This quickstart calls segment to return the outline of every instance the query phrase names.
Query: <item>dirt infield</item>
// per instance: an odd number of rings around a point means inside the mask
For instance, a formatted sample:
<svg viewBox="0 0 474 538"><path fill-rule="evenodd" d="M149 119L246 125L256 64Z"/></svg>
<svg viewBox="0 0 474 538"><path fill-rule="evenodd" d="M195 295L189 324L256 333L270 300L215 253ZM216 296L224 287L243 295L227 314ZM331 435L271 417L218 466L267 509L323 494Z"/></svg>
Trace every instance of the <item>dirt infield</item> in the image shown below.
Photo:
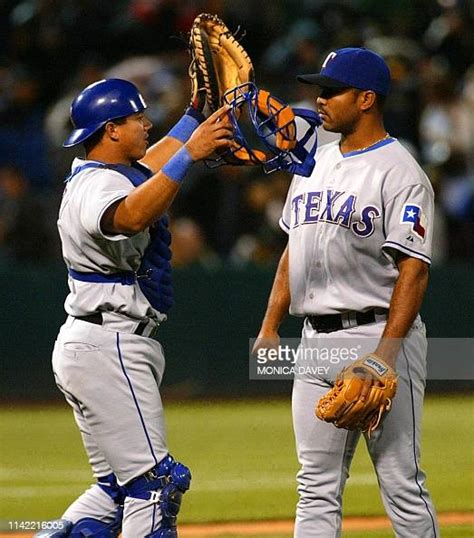
<svg viewBox="0 0 474 538"><path fill-rule="evenodd" d="M181 538L208 538L220 536L227 534L237 535L243 537L251 535L267 536L278 533L281 534L291 534L293 530L293 521L289 520L278 520L270 521L238 522L231 522L207 524L184 524L179 526ZM388 518L379 516L381 517L345 517L343 523L343 531L368 531L390 529L390 524ZM455 525L463 525L474 524L474 513L470 512L450 512L438 514L438 518L440 525L444 526ZM10 533L4 532L0 534L0 538L32 538L33 534L29 533Z"/></svg>
<svg viewBox="0 0 474 538"><path fill-rule="evenodd" d="M225 534L232 534L240 536L256 535L263 536L270 535L278 533L283 534L291 534L293 530L293 521L290 520L272 521L224 523L192 525L180 525L180 536L183 538L203 538L221 536ZM381 530L390 528L390 523L387 517L345 517L343 523L343 530L348 531ZM456 512L446 513L438 514L438 518L440 525L457 525L474 524L474 513Z"/></svg>

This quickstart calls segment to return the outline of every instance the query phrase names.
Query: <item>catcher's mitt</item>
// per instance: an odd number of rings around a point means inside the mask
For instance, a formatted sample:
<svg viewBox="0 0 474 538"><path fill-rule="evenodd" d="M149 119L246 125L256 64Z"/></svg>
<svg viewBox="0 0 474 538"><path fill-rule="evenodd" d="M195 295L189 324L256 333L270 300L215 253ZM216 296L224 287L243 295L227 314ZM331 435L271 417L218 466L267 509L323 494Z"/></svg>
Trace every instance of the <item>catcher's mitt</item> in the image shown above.
<svg viewBox="0 0 474 538"><path fill-rule="evenodd" d="M194 50L191 50L192 59L188 70L188 74L191 81L191 93L190 106L196 110L202 113L206 103L206 89L203 74L197 62L195 55Z"/></svg>
<svg viewBox="0 0 474 538"><path fill-rule="evenodd" d="M322 420L333 423L336 427L367 432L369 436L379 425L384 413L390 410L393 397L396 393L397 381L397 376L394 370L386 363L374 354L369 354L357 360L349 367L342 370L337 377L333 388L324 396L320 399L316 407L316 416ZM364 400L360 398L363 387L366 383L370 383L368 391Z"/></svg>
<svg viewBox="0 0 474 538"><path fill-rule="evenodd" d="M207 102L211 111L216 111L223 103L222 97L226 91L246 82L252 81L254 76L253 65L247 53L221 19L217 16L206 13L202 13L196 17L191 28L190 37L190 44L193 60L202 74L203 81L206 92ZM201 81L192 80L193 87L200 87ZM190 73L192 79L195 72L194 68Z"/></svg>

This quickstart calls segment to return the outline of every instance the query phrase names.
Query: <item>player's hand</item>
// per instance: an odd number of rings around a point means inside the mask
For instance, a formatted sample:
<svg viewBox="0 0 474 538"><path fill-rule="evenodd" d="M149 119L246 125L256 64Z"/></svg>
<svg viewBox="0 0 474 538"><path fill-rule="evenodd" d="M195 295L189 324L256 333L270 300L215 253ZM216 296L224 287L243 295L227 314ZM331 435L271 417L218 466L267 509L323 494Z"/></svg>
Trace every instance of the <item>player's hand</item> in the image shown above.
<svg viewBox="0 0 474 538"><path fill-rule="evenodd" d="M397 387L397 376L394 370L377 355L371 353L358 359L352 364L341 371L336 378L334 385L318 402L316 406L316 416L321 420L333 423L336 427L367 432L369 437L378 427L385 413L391 409L392 401L395 396Z"/></svg>
<svg viewBox="0 0 474 538"><path fill-rule="evenodd" d="M230 106L224 105L214 113L196 129L191 137L185 145L194 161L202 160L210 156L218 149L225 149L232 146L233 141L233 131L231 122L228 113Z"/></svg>
<svg viewBox="0 0 474 538"><path fill-rule="evenodd" d="M256 339L252 349L252 355L256 355L259 349L277 349L280 343L280 337L277 331L264 330L262 329Z"/></svg>
<svg viewBox="0 0 474 538"><path fill-rule="evenodd" d="M365 402L366 399L369 393L370 389L373 384L379 384L375 377L373 377L370 373L366 372L359 373L355 371L352 373L361 379L362 379L363 383L360 388L360 392L359 393L358 398L360 402Z"/></svg>

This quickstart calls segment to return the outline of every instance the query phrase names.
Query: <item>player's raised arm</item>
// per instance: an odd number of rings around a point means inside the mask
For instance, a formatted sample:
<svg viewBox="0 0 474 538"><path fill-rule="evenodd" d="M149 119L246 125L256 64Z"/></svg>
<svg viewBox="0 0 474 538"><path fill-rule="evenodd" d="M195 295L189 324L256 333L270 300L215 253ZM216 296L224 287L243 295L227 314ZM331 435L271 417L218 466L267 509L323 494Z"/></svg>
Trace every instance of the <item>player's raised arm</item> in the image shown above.
<svg viewBox="0 0 474 538"><path fill-rule="evenodd" d="M226 114L229 107L224 106L213 114L197 128L189 139L168 161L161 169L147 181L135 189L127 196L107 209L102 219L102 228L109 233L119 233L132 234L140 232L149 226L168 209L187 173L194 163L211 155L215 150L231 146L232 128Z"/></svg>

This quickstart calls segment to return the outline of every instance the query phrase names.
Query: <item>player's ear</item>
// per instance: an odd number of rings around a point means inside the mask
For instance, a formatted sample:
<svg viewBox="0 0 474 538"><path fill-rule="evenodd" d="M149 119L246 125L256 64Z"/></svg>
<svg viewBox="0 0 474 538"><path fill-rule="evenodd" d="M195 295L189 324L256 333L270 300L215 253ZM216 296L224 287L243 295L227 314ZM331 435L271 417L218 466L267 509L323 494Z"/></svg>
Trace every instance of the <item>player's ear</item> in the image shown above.
<svg viewBox="0 0 474 538"><path fill-rule="evenodd" d="M104 125L105 132L110 139L114 141L118 141L119 137L117 126L118 128L117 124L111 121L107 122L105 126Z"/></svg>
<svg viewBox="0 0 474 538"><path fill-rule="evenodd" d="M370 90L367 90L363 91L359 94L360 106L363 111L371 109L374 105L376 101L376 93Z"/></svg>

